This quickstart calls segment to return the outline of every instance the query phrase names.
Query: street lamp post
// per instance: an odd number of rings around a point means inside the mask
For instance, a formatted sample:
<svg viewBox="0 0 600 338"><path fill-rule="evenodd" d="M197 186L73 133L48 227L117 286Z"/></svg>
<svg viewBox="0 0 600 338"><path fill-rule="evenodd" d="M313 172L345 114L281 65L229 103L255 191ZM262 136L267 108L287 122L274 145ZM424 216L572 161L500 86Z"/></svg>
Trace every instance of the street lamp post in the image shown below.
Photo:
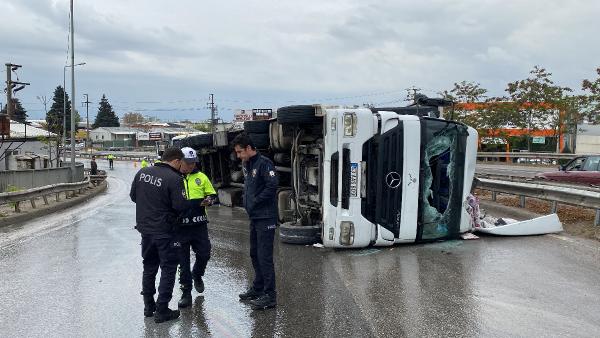
<svg viewBox="0 0 600 338"><path fill-rule="evenodd" d="M62 123L63 129L62 137L63 153L63 162L66 162L66 147L65 149L66 143L66 71L67 67L73 67L70 65L65 65L63 68L63 125ZM84 62L73 65L74 66L79 66L87 64L85 63L87 62ZM75 112L71 112L72 114ZM73 142L73 140L70 141Z"/></svg>

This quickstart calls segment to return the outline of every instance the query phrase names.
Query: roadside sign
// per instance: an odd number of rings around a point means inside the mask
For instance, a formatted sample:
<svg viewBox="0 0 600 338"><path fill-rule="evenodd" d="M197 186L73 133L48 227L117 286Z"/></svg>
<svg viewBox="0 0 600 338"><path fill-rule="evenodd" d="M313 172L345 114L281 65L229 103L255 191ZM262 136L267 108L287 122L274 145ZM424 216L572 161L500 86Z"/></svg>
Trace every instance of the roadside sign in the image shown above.
<svg viewBox="0 0 600 338"><path fill-rule="evenodd" d="M162 138L162 133L160 132L150 132L149 134L148 132L149 140L161 140Z"/></svg>
<svg viewBox="0 0 600 338"><path fill-rule="evenodd" d="M532 139L532 143L535 144L545 144L545 137L533 137Z"/></svg>
<svg viewBox="0 0 600 338"><path fill-rule="evenodd" d="M137 135L137 140L142 141L146 140L150 140L149 135L149 133L138 132Z"/></svg>

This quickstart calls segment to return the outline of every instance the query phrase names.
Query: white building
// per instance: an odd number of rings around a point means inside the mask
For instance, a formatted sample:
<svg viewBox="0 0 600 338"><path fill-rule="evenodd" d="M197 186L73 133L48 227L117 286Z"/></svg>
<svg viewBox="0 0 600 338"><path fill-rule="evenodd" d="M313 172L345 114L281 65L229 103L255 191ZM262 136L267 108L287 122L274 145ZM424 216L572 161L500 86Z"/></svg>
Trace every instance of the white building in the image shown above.
<svg viewBox="0 0 600 338"><path fill-rule="evenodd" d="M586 124L579 124L577 127L576 145L575 149L577 154L600 154L600 125Z"/></svg>
<svg viewBox="0 0 600 338"><path fill-rule="evenodd" d="M57 135L46 130L38 128L15 121L11 121L10 126L10 137L2 138L0 145L0 170L36 169L54 167L58 166L56 145Z"/></svg>

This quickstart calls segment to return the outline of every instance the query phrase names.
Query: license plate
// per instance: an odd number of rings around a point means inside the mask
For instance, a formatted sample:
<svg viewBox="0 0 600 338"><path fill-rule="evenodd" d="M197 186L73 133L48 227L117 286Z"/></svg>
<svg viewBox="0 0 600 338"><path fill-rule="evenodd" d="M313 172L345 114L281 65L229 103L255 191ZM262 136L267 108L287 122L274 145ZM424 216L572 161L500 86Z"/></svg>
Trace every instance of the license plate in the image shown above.
<svg viewBox="0 0 600 338"><path fill-rule="evenodd" d="M358 163L351 163L350 168L350 193L351 197L358 197Z"/></svg>

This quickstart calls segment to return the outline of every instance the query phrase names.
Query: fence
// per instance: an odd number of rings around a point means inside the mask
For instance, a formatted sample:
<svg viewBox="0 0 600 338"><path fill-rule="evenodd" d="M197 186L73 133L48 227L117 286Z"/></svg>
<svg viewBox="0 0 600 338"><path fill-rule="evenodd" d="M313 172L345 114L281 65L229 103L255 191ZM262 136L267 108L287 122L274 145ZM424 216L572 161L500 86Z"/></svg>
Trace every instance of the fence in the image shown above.
<svg viewBox="0 0 600 338"><path fill-rule="evenodd" d="M514 182L479 178L475 186L479 189L492 192L492 200L496 200L497 193L520 196L520 206L525 208L525 197L530 197L550 201L552 202L552 212L557 212L558 203L593 209L596 211L594 225L600 226L600 191L594 190L586 190L563 186L548 185L535 183Z"/></svg>
<svg viewBox="0 0 600 338"><path fill-rule="evenodd" d="M0 192L6 192L11 186L19 189L29 189L59 183L67 183L72 182L71 172L71 168L67 166L56 168L37 169L25 170L20 170L0 171ZM75 175L74 180L77 182L84 180L84 165L81 163L76 163L75 168Z"/></svg>
<svg viewBox="0 0 600 338"><path fill-rule="evenodd" d="M21 212L20 205L21 202L29 200L31 204L32 208L36 209L36 199L42 197L45 205L49 205L48 198L49 195L55 195L56 201L60 201L60 193L65 192L65 198L69 197L69 192L71 192L71 197L74 197L77 193L81 194L83 189L89 188L90 184L96 185L105 179L106 175L93 175L80 182L70 183L61 183L30 189L23 191L10 192L0 193L0 205L9 203L13 203L15 210L17 213Z"/></svg>

